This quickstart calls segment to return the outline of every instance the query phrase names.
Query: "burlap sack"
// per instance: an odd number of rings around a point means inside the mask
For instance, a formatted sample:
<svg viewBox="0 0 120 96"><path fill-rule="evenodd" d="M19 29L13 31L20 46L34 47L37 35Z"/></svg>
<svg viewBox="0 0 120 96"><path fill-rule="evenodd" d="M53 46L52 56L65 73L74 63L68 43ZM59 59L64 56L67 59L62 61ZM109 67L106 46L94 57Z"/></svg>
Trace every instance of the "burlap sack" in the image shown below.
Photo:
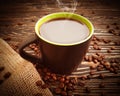
<svg viewBox="0 0 120 96"><path fill-rule="evenodd" d="M48 89L43 89L37 86L35 82L42 79L41 78L40 76L34 67L32 63L29 62L24 59L9 46L6 42L1 39L0 40L0 67L3 66L6 68L1 72L0 73L0 79L3 80L4 80L2 84L0 84L0 96L36 96L35 94L39 93L43 94L40 96L53 96L49 89L47 88ZM7 79L4 78L4 74L7 72L10 72L11 74L11 76Z"/></svg>

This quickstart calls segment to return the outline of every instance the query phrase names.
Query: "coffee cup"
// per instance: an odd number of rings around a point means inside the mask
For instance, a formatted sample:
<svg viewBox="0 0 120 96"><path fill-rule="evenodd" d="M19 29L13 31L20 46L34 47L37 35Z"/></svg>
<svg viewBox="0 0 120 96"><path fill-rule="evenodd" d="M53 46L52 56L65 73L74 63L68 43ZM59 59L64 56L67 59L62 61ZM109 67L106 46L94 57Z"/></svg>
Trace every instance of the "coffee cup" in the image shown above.
<svg viewBox="0 0 120 96"><path fill-rule="evenodd" d="M35 26L35 35L30 36L23 42L19 48L19 52L21 56L27 59L32 60L32 59L37 60L40 62L53 72L55 73L62 74L71 74L77 68L80 63L81 65L82 60L86 53L88 49L92 36L94 32L94 28L91 22L86 18L78 14L66 12L59 12L55 13L49 14L43 17L38 20ZM26 53L24 50L25 47L32 43L36 41L37 40L39 44L37 45L41 48L39 49L41 52L41 58L39 58L30 54ZM61 21L63 23L60 25ZM85 26L85 30L83 30L84 28ZM52 32L54 33L50 33L50 31ZM61 25L62 27L62 28L60 27ZM75 28L72 27L76 26L75 27ZM85 31L87 30L88 32ZM73 35L68 35L71 34ZM86 37L83 36L85 35ZM78 27L78 31L77 29ZM67 33L66 31L67 29ZM49 40L49 36L50 38ZM57 28L59 29L56 29ZM83 29L80 29L81 28ZM71 31L72 30L74 31ZM75 37L76 36L78 37ZM51 39L52 38L54 39Z"/></svg>

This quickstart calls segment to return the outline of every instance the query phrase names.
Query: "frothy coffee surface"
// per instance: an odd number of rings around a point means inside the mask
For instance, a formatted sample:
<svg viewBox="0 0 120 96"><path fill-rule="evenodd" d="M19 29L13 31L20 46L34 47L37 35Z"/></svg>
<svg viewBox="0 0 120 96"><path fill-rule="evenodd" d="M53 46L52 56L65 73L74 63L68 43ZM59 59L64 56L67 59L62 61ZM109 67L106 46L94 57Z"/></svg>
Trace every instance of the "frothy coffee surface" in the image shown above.
<svg viewBox="0 0 120 96"><path fill-rule="evenodd" d="M84 24L83 24L80 22L72 20L66 19L56 19L58 20L53 20L45 23L41 26L40 30L40 34L41 36L49 41L51 41L55 43L64 44L68 44L75 43L79 42L83 40L89 36L89 31L88 27Z"/></svg>

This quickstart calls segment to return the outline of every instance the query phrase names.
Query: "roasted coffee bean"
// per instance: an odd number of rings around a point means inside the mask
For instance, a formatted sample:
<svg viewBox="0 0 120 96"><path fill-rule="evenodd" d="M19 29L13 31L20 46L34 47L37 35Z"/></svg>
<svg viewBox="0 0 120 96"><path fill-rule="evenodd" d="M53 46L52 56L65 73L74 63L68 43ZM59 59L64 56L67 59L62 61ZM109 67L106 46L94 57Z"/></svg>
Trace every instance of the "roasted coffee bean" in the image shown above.
<svg viewBox="0 0 120 96"><path fill-rule="evenodd" d="M54 76L52 77L55 82L57 79L57 78L58 77Z"/></svg>
<svg viewBox="0 0 120 96"><path fill-rule="evenodd" d="M59 88L55 88L55 92L56 94L60 94L61 93L61 89Z"/></svg>
<svg viewBox="0 0 120 96"><path fill-rule="evenodd" d="M87 78L86 74L85 76L84 74L82 77L81 75L81 80L86 80Z"/></svg>
<svg viewBox="0 0 120 96"><path fill-rule="evenodd" d="M43 94L41 93L36 93L38 94L34 94L34 96L43 96Z"/></svg>
<svg viewBox="0 0 120 96"><path fill-rule="evenodd" d="M83 82L78 82L78 86L84 87L85 85L85 83Z"/></svg>
<svg viewBox="0 0 120 96"><path fill-rule="evenodd" d="M46 81L50 79L50 76L46 75L46 76L42 78Z"/></svg>
<svg viewBox="0 0 120 96"><path fill-rule="evenodd" d="M105 84L103 82L99 84L99 88L105 88Z"/></svg>
<svg viewBox="0 0 120 96"><path fill-rule="evenodd" d="M103 69L103 67L98 66L97 69L98 71L102 71Z"/></svg>
<svg viewBox="0 0 120 96"><path fill-rule="evenodd" d="M95 71L94 70L90 70L90 75L94 75L95 73Z"/></svg>
<svg viewBox="0 0 120 96"><path fill-rule="evenodd" d="M100 79L104 79L105 78L104 74L100 73L102 74L99 74L98 78Z"/></svg>
<svg viewBox="0 0 120 96"><path fill-rule="evenodd" d="M23 25L23 23L22 22L18 22L17 25Z"/></svg>
<svg viewBox="0 0 120 96"><path fill-rule="evenodd" d="M102 92L100 96L106 96L104 92Z"/></svg>
<svg viewBox="0 0 120 96"><path fill-rule="evenodd" d="M114 29L111 29L107 32L112 33L116 32L115 31Z"/></svg>
<svg viewBox="0 0 120 96"><path fill-rule="evenodd" d="M78 84L77 83L77 78L73 78L69 81L74 85Z"/></svg>
<svg viewBox="0 0 120 96"><path fill-rule="evenodd" d="M63 78L62 76L59 80L60 82L64 82L65 80L64 76Z"/></svg>
<svg viewBox="0 0 120 96"><path fill-rule="evenodd" d="M110 49L108 49L107 52L110 53L113 51Z"/></svg>
<svg viewBox="0 0 120 96"><path fill-rule="evenodd" d="M37 86L41 86L42 85L42 81L40 80L39 79L36 83Z"/></svg>
<svg viewBox="0 0 120 96"><path fill-rule="evenodd" d="M88 61L91 62L92 60L92 56L89 55L88 57Z"/></svg>
<svg viewBox="0 0 120 96"><path fill-rule="evenodd" d="M115 22L111 25L117 25L117 23Z"/></svg>
<svg viewBox="0 0 120 96"><path fill-rule="evenodd" d="M85 62L86 61L90 60L87 58L90 58L86 55L84 58Z"/></svg>
<svg viewBox="0 0 120 96"><path fill-rule="evenodd" d="M59 88L64 88L65 84L64 83L60 83L59 86Z"/></svg>
<svg viewBox="0 0 120 96"><path fill-rule="evenodd" d="M115 48L115 46L113 46L112 45L111 50L114 50Z"/></svg>
<svg viewBox="0 0 120 96"><path fill-rule="evenodd" d="M91 79L93 77L91 75L87 75L87 79Z"/></svg>
<svg viewBox="0 0 120 96"><path fill-rule="evenodd" d="M0 79L0 83L1 85L4 81L5 80Z"/></svg>
<svg viewBox="0 0 120 96"><path fill-rule="evenodd" d="M67 92L66 91L62 91L61 94L63 96L67 96Z"/></svg>
<svg viewBox="0 0 120 96"><path fill-rule="evenodd" d="M95 12L93 11L90 13L95 14Z"/></svg>
<svg viewBox="0 0 120 96"><path fill-rule="evenodd" d="M91 89L89 87L85 87L85 91L86 93L90 93L91 91Z"/></svg>
<svg viewBox="0 0 120 96"><path fill-rule="evenodd" d="M49 72L47 72L46 75L50 76L52 74Z"/></svg>
<svg viewBox="0 0 120 96"><path fill-rule="evenodd" d="M68 91L67 94L67 96L73 96L73 95L72 91ZM74 96L76 96L75 94Z"/></svg>
<svg viewBox="0 0 120 96"><path fill-rule="evenodd" d="M114 72L114 69L112 68L109 69L110 72Z"/></svg>
<svg viewBox="0 0 120 96"><path fill-rule="evenodd" d="M6 68L3 66L0 67L0 72L4 70Z"/></svg>
<svg viewBox="0 0 120 96"><path fill-rule="evenodd" d="M41 88L44 89L49 88L48 84L45 84L41 85Z"/></svg>
<svg viewBox="0 0 120 96"><path fill-rule="evenodd" d="M95 69L96 67L96 65L92 65L91 64L90 69Z"/></svg>
<svg viewBox="0 0 120 96"><path fill-rule="evenodd" d="M106 28L110 28L109 24L108 26L107 24Z"/></svg>
<svg viewBox="0 0 120 96"><path fill-rule="evenodd" d="M10 37L9 37L2 38L6 41L10 41L12 39Z"/></svg>
<svg viewBox="0 0 120 96"><path fill-rule="evenodd" d="M71 81L68 80L64 80L66 81L63 83L67 84Z"/></svg>
<svg viewBox="0 0 120 96"><path fill-rule="evenodd" d="M120 29L117 25L115 29L119 30Z"/></svg>
<svg viewBox="0 0 120 96"><path fill-rule="evenodd" d="M4 78L6 79L10 77L12 75L10 74L12 73L8 72L4 74Z"/></svg>

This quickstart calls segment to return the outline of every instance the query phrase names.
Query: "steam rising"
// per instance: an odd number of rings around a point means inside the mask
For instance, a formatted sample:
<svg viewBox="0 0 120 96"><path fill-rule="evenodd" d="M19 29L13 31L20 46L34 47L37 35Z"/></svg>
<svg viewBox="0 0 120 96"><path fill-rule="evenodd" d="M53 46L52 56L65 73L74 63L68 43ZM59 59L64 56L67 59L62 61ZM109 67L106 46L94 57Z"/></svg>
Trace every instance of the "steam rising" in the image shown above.
<svg viewBox="0 0 120 96"><path fill-rule="evenodd" d="M65 12L69 12L74 13L76 10L77 5L77 1L75 0L56 0L59 8L61 9L61 11Z"/></svg>

